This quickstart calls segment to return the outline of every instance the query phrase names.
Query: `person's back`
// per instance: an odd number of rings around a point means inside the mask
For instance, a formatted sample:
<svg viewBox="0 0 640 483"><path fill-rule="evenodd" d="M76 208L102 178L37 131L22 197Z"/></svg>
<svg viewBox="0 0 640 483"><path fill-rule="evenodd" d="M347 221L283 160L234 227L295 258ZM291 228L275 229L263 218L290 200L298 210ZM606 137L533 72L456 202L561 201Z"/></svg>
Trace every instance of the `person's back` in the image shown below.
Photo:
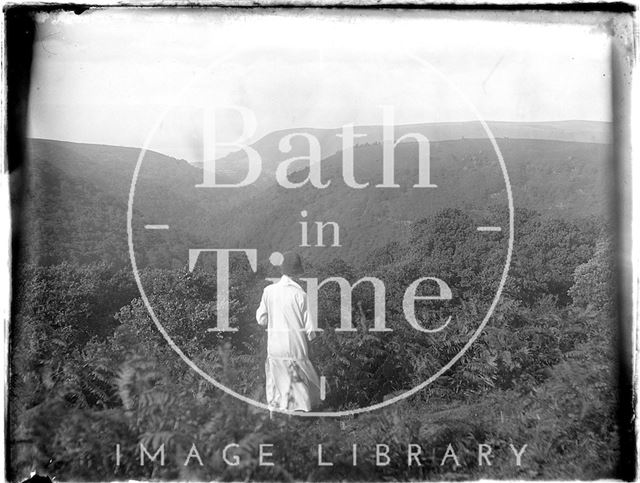
<svg viewBox="0 0 640 483"><path fill-rule="evenodd" d="M307 339L312 340L315 336L307 305L307 297L303 289L290 276L302 274L302 266L300 258L296 254L286 253L281 268L283 274L280 280L264 289L261 301L256 313L256 319L259 324L266 327L268 332L268 342L267 359L265 363L267 404L271 407L282 409L310 411L313 405L317 403L319 395L319 379L315 370L308 357Z"/></svg>
<svg viewBox="0 0 640 483"><path fill-rule="evenodd" d="M285 274L279 281L265 288L263 295L263 301L266 311L261 312L267 315L266 325L264 318L258 322L266 326L269 334L268 341L268 353L271 357L286 358L301 358L308 357L306 336L314 337L313 331L306 329L309 323L306 302L306 295L300 286Z"/></svg>

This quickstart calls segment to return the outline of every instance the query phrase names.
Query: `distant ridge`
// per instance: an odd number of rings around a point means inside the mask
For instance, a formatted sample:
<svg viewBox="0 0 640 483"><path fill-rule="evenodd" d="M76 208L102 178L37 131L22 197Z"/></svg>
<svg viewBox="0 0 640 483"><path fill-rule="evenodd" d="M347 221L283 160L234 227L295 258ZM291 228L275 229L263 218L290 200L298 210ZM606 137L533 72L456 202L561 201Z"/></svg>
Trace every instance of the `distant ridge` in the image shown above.
<svg viewBox="0 0 640 483"><path fill-rule="evenodd" d="M612 123L599 121L567 120L563 121L518 122L500 121L486 121L496 140L503 138L530 140L559 141L578 143L611 144L612 135ZM342 149L342 139L335 135L341 133L341 128L305 128L301 127L275 131L264 136L250 146L260 154L262 161L262 172L266 178L273 177L277 166L281 161L293 157L308 154L308 142L301 138L293 138L291 152L281 153L277 145L282 137L298 132L312 134L318 139L322 148L322 159L328 158ZM427 123L400 125L395 126L396 138L409 133L421 133L433 142L466 139L487 139L487 134L479 121ZM216 172L236 180L244 178L247 168L247 159L244 151L238 150L216 160ZM383 138L383 127L379 125L370 126L354 126L354 133L367 135L354 139L355 146L380 143ZM195 166L202 168L203 162L191 162Z"/></svg>
<svg viewBox="0 0 640 483"><path fill-rule="evenodd" d="M515 122L509 121L485 121L496 138L566 141L582 143L610 144L612 139L612 123L603 121L573 120L556 121ZM282 137L292 133L301 132L312 134L318 138L323 149L322 158L329 157L342 149L341 139L335 135L341 133L341 128L325 128L298 127L272 131L250 145L265 159L273 157L273 151L283 159L295 156L297 146L306 148L305 143L297 143L294 138L292 152L282 155L278 149L278 142ZM396 138L413 131L424 135L432 142L465 139L485 139L487 135L479 121L446 122L405 124L396 126ZM229 153L217 160L217 171L223 178L225 173L233 174L243 165L244 153L240 150ZM363 125L354 127L354 133L367 135L354 140L355 146L382 142L382 125ZM94 143L31 137L35 141L64 143L70 147L97 146L112 147L128 151L128 159L135 151L136 158L142 148L134 146L124 146L106 143ZM181 160L201 169L203 164L201 160ZM152 157L156 155L174 157L156 150L147 150L148 155ZM271 174L271 163L267 162L262 164L265 174Z"/></svg>

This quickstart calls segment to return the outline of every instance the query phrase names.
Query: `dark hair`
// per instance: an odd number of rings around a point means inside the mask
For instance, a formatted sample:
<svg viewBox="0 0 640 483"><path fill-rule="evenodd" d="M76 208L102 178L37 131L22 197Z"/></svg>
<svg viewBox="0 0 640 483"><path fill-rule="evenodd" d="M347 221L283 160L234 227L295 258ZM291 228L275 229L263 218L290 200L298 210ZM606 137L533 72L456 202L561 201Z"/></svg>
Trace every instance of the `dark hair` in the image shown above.
<svg viewBox="0 0 640 483"><path fill-rule="evenodd" d="M280 267L280 270L283 275L293 276L302 274L304 270L301 258L297 253L291 251L283 253L283 261Z"/></svg>

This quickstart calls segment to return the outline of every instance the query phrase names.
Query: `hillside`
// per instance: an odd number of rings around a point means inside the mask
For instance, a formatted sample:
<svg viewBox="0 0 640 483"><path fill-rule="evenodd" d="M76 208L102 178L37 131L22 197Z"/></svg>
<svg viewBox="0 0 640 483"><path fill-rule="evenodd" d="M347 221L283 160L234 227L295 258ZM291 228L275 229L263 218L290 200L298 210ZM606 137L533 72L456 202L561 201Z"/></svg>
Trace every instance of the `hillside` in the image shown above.
<svg viewBox="0 0 640 483"><path fill-rule="evenodd" d="M134 227L143 283L153 309L176 345L202 369L233 390L256 401L267 402L264 373L266 333L254 320L269 268L262 263L255 274L244 263L233 267L228 300L234 333L208 332L216 320L216 275L208 269L185 274L186 249L196 244L208 247L238 245L262 250L285 249L298 243L300 210L309 211L308 221L339 221L343 249L307 250L309 275L320 280L341 275L352 283L362 276L377 276L385 285L385 332L372 332L377 304L368 283L354 288L350 307L358 328L353 334L336 332L344 313L337 284L323 288L318 297L317 325L324 330L310 348L311 360L328 389L318 411L345 411L380 403L419 385L459 355L460 359L425 389L388 408L347 418L342 428L324 418L300 419L249 407L205 382L181 360L152 323L128 267L125 226L126 200L136 154L120 148L33 141L24 177L23 242L37 266L20 267L13 291L8 426L9 470L17 481L39 468L57 479L100 481L109 479L166 480L433 481L488 478L591 479L618 477L621 446L634 440L620 431L616 353L614 240L605 203L610 146L562 141L498 139L511 175L517 213L513 259L498 307L467 351L461 354L495 294L505 253L504 234L477 234L478 222L504 226L505 191L488 141L467 139L432 142L432 178L438 189L407 189L416 179L415 144L407 143L397 148L397 189L350 189L341 180L341 152L323 159L323 179L332 181L330 188L286 190L267 181L267 189L201 190L191 187L199 172L183 162L152 153L139 178ZM451 287L452 299L414 302L418 323L426 328L451 315L446 331L426 334L408 324L402 296L410 283L425 275L437 276ZM355 149L357 181L379 181L381 145L371 144ZM163 443L175 447L161 463L139 465L140 443L154 453ZM267 468L258 463L257 446L266 440L286 456ZM228 441L237 441L244 465L230 466L218 458ZM204 463L185 466L183 457L196 439ZM484 443L496 448L489 465L479 467L476 449ZM406 466L407 440L426 450L413 466ZM374 445L387 444L390 465L375 465ZM352 465L351 443L342 451L345 433L358 443L359 466ZM322 443L333 466L319 468L314 454ZM144 223L169 223L170 231L145 231ZM452 441L460 460L441 464ZM514 448L525 450L522 467L514 464ZM308 174L303 169L290 175L300 181ZM117 465L115 447L121 449L122 465Z"/></svg>
<svg viewBox="0 0 640 483"><path fill-rule="evenodd" d="M340 238L342 248L307 249L307 256L316 260L326 260L335 257L362 262L368 252L389 242L401 238L410 223L448 207L460 208L481 218L492 208L507 212L506 188L488 140L467 140L432 142L432 181L439 186L435 189L410 189L417 179L416 143L404 143L396 149L396 181L402 188L389 189L373 188L381 179L381 144L361 146L354 149L357 182L371 182L369 187L357 191L345 185L341 177L342 154L338 153L323 160L323 181L332 180L328 188L320 190L308 185L299 189L287 190L274 183L258 197L246 203L242 210L242 217L223 216L215 225L211 238L229 246L257 246L269 253L273 250L287 250L300 244L300 210L307 210L309 226L315 221L336 221L341 227ZM611 159L608 145L553 141L500 139L499 144L508 168L516 207L532 209L548 215L566 218L597 217L607 213L608 182L606 168ZM305 170L290 175L301 180L308 174ZM310 230L310 239L315 239L315 230Z"/></svg>
<svg viewBox="0 0 640 483"><path fill-rule="evenodd" d="M603 122L579 121L531 122L532 123L488 121L488 125L496 138L527 139L606 144L611 142L611 124ZM322 158L326 159L342 149L342 139L336 135L341 133L341 129L296 128L277 131L268 134L251 145L261 156L263 177L257 183L264 183L274 178L277 165L284 160L296 156L308 154L308 142L300 137L292 139L292 150L285 154L280 151L278 145L282 138L293 133L307 133L317 137L322 148ZM464 122L432 123L401 125L395 127L396 139L408 133L420 133L432 142L472 139L486 139L487 135L480 123L476 121ZM217 172L239 182L245 175L247 168L247 159L243 151L235 151L217 160ZM354 126L354 133L366 135L354 139L355 145L375 144L382 142L382 126ZM193 164L202 168L202 163L198 162Z"/></svg>
<svg viewBox="0 0 640 483"><path fill-rule="evenodd" d="M58 263L64 259L84 263L103 261L127 267L129 263L126 228L126 217L128 194L134 167L140 151L132 148L32 139L28 145L28 154L20 224L20 246L25 250L26 260L43 264ZM138 247L145 247L145 255L141 260L149 259L160 266L169 266L184 258L184 250L193 243L194 236L187 230L188 224L159 238L143 229L145 223L155 223L159 216L173 215L178 220L183 212L199 212L188 197L186 187L195 183L199 175L198 170L183 162L155 153L148 153L147 170L141 172L141 189L134 208L134 234ZM157 202L159 198L171 198L171 203L160 207Z"/></svg>
<svg viewBox="0 0 640 483"><path fill-rule="evenodd" d="M461 139L431 142L432 178L438 185L438 189L406 189L417 180L416 143L402 143L396 150L396 181L403 187L396 189L373 188L381 179L381 144L360 145L355 148L356 178L359 182L371 181L373 185L361 190L351 189L342 182L340 150L324 159L322 166L323 180L333 180L330 188L319 190L309 186L287 191L264 174L262 185L236 189L199 189L194 186L201 182L201 171L188 163L152 152L147 153L137 183L134 208L135 246L153 266L168 266L185 263L188 246L258 247L262 259L272 250L284 250L300 244L300 210L308 210L310 226L316 221L336 221L340 226L341 248L307 251L310 258L320 261L338 256L351 261L360 261L370 251L401 237L410 223L444 208L457 207L481 217L490 206L506 209L505 186L488 140ZM139 153L138 149L32 139L29 145L29 190L25 198L25 236L36 259L54 261L62 259L108 259L127 264L126 209L132 174ZM516 207L530 208L546 214L568 218L602 215L607 209L607 166L610 161L609 145L579 142L520 139L498 139L511 179ZM151 232L142 228L147 224L169 224L170 230ZM303 179L307 173L303 170L290 176ZM570 133L565 137L580 137Z"/></svg>

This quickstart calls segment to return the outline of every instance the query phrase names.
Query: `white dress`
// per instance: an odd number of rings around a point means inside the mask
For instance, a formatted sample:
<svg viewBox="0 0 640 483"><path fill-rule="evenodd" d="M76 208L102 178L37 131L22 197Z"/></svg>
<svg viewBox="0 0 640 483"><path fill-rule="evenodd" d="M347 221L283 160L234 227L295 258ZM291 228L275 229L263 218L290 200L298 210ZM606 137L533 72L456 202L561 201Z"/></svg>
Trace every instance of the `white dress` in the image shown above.
<svg viewBox="0 0 640 483"><path fill-rule="evenodd" d="M309 411L319 402L320 386L319 378L308 356L307 339L311 340L315 337L314 328L308 310L306 293L297 283L284 274L280 280L264 289L261 301L256 313L257 323L267 327L268 337L267 359L265 363L267 404L272 408L294 411L298 410Z"/></svg>

